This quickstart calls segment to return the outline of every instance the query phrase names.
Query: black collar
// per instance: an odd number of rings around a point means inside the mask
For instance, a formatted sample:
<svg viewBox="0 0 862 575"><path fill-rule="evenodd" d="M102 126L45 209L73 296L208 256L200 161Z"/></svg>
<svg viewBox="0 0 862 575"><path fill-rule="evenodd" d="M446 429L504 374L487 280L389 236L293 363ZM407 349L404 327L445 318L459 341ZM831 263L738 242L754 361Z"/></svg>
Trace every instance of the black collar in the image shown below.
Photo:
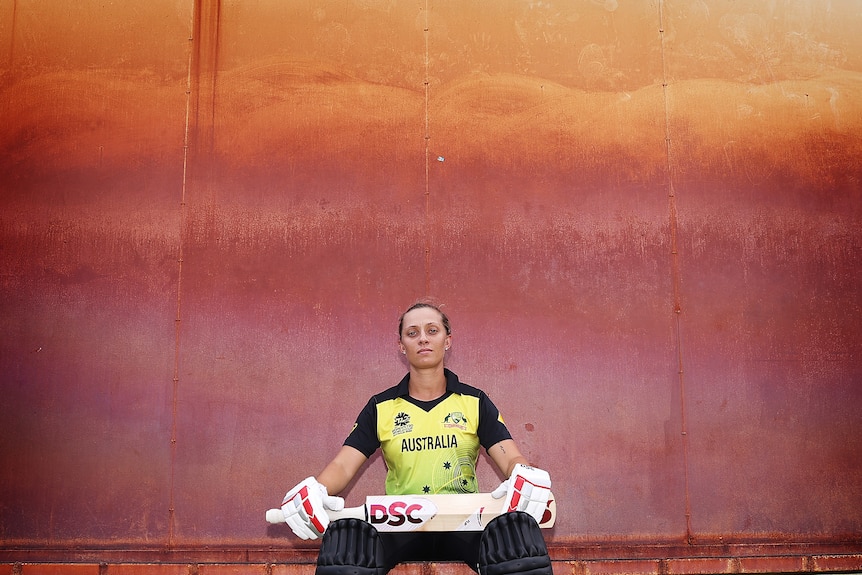
<svg viewBox="0 0 862 575"><path fill-rule="evenodd" d="M458 376L444 367L444 374L446 381L446 392L443 397L447 396L451 393L457 393L460 382ZM408 372L399 383L397 387L397 393L399 397L409 397L409 385L410 375Z"/></svg>

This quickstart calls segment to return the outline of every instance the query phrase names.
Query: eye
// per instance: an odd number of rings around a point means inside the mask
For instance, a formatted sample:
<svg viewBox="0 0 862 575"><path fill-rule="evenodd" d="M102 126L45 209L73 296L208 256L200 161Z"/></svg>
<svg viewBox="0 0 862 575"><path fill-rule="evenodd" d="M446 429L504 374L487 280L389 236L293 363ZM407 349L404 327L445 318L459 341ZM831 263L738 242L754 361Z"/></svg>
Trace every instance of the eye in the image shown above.
<svg viewBox="0 0 862 575"><path fill-rule="evenodd" d="M417 330L413 329L408 329L405 334L406 334L407 337L416 337L417 333L418 333Z"/></svg>
<svg viewBox="0 0 862 575"><path fill-rule="evenodd" d="M439 331L440 330L436 327L433 327L433 326L428 329L428 333L432 335L436 335Z"/></svg>

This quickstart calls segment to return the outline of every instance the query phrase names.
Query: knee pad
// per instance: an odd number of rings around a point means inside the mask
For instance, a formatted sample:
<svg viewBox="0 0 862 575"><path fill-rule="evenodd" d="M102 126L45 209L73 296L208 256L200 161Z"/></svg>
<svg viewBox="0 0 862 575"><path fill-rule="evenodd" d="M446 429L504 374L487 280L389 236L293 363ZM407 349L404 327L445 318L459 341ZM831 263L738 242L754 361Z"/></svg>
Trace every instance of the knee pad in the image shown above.
<svg viewBox="0 0 862 575"><path fill-rule="evenodd" d="M540 528L533 517L523 512L509 512L501 515L489 522L483 531L480 541L479 558L479 575L553 575L550 558Z"/></svg>
<svg viewBox="0 0 862 575"><path fill-rule="evenodd" d="M377 531L370 523L357 519L342 519L330 523L324 533L317 561L315 575L384 575L389 570L385 567L382 544Z"/></svg>

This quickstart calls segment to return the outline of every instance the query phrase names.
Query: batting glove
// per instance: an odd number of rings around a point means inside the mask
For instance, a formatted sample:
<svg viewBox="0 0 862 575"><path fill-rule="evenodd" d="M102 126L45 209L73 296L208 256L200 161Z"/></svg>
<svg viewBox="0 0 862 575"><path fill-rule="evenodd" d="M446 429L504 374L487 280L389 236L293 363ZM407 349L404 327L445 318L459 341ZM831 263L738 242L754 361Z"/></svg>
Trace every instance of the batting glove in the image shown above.
<svg viewBox="0 0 862 575"><path fill-rule="evenodd" d="M339 511L345 507L343 498L329 495L325 486L321 484L313 477L308 477L288 492L284 497L281 508L286 522L295 534L302 539L316 539L322 535L330 521L326 510Z"/></svg>
<svg viewBox="0 0 862 575"><path fill-rule="evenodd" d="M541 521L550 497L551 481L550 476L546 471L521 464L516 464L509 478L491 493L496 500L505 496L503 512L523 511L534 517L537 522Z"/></svg>

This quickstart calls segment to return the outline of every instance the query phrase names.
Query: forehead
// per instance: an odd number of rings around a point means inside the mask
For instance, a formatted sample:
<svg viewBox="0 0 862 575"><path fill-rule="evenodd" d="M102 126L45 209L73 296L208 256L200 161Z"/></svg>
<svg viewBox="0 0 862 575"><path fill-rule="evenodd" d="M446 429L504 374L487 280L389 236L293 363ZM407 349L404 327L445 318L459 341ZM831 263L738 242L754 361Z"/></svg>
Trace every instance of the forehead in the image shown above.
<svg viewBox="0 0 862 575"><path fill-rule="evenodd" d="M432 308L418 308L407 312L404 316L403 321L404 327L424 325L431 323L442 323L442 318L440 312Z"/></svg>

